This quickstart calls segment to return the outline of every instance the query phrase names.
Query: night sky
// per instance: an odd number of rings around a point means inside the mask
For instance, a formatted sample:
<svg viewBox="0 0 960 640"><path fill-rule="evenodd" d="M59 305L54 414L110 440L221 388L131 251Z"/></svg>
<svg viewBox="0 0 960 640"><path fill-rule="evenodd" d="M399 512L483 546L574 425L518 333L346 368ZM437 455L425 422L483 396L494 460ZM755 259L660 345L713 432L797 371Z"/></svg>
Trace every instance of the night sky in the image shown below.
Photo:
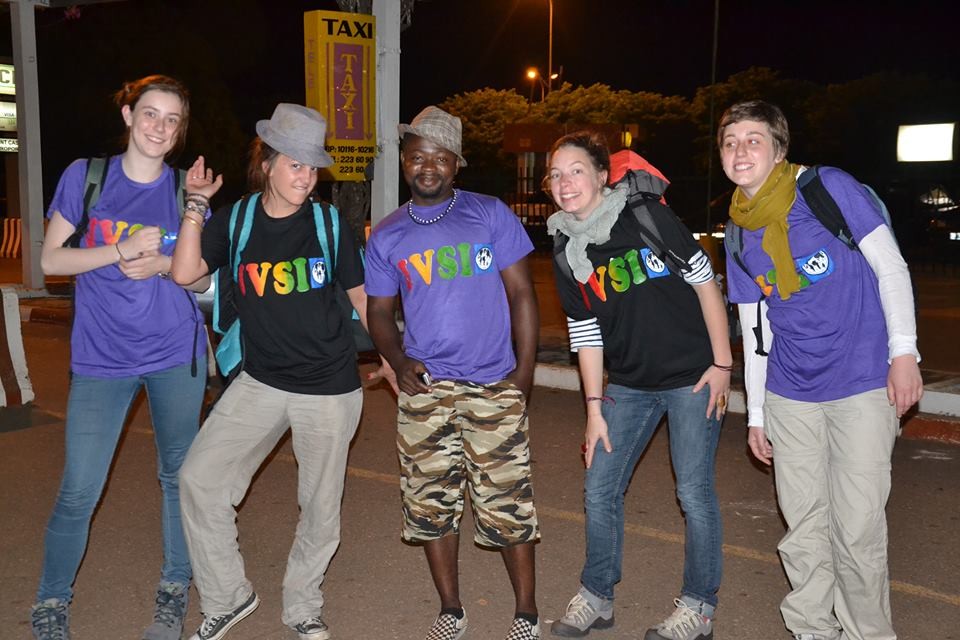
<svg viewBox="0 0 960 640"><path fill-rule="evenodd" d="M834 0L770 0L761 3L744 0L722 0L720 8L717 66L718 81L752 66L765 66L780 70L783 76L825 83L843 82L881 71L902 71L957 79L960 75L960 42L955 31L959 12L952 2L924 0L909 2ZM714 0L554 0L553 70L563 67L563 79L575 85L607 84L614 88L691 97L696 88L710 83L714 17ZM409 119L424 105L441 101L450 95L487 86L529 94L530 86L523 73L532 65L546 72L548 43L548 0L420 0L415 6L412 25L401 34L401 119ZM301 12L314 9L337 9L335 1L303 0L269 0L271 28L283 36L285 54L295 63L300 55ZM286 81L297 82L301 76L291 72Z"/></svg>
<svg viewBox="0 0 960 640"><path fill-rule="evenodd" d="M37 10L41 81L41 124L59 135L43 138L44 152L59 168L44 167L52 180L67 159L102 152L103 129L113 130L117 116L107 98L123 81L160 71L185 80L196 100L226 90L231 111L244 134L252 136L255 120L268 117L277 101L304 101L303 12L316 9L338 10L335 0L124 0L83 6L72 16L62 9ZM722 0L719 14L718 81L755 65L778 69L783 77L838 84L882 71L923 73L939 78L960 79L960 43L956 3L944 1L766 0ZM714 0L555 0L553 68L574 86L604 83L614 88L692 97L695 90L710 83ZM527 97L531 87L523 72L531 65L547 70L548 0L421 0L416 3L412 25L401 34L401 121L409 121L422 107L458 93L486 87L515 90ZM0 5L0 56L12 55L8 5ZM82 127L65 136L59 130L76 115L107 123L86 134ZM82 77L84 91L97 97L70 101L71 83Z"/></svg>
<svg viewBox="0 0 960 640"><path fill-rule="evenodd" d="M780 70L784 76L824 83L843 82L881 71L895 70L957 78L960 52L956 29L958 13L954 2L896 2L832 0L783 1L722 0L720 8L717 66L718 81L752 66L765 66ZM554 0L554 69L564 66L564 79L577 86L601 82L615 88L691 97L696 88L710 83L714 14L713 0ZM487 85L497 88L516 88L526 96L529 88L522 75L527 66L547 67L547 0L434 0L417 3L412 26L402 34L403 106L441 99L446 95Z"/></svg>
<svg viewBox="0 0 960 640"><path fill-rule="evenodd" d="M881 71L893 70L959 78L960 44L956 31L958 12L953 1L769 0L762 2L723 0L720 5L717 80L753 66L772 66L785 76L825 83L846 81ZM710 82L714 8L714 0L554 0L554 71L564 70L562 79L578 86L601 82L615 88L691 97L695 89ZM547 70L548 0L421 0L416 3L412 25L401 35L401 119L408 119L424 105L438 102L450 95L487 86L529 94L530 86L523 73L531 65ZM126 0L80 7L79 21L103 19L104 15L139 26L138 14L159 6L171 17L167 24L143 25L174 38L200 32L213 43L214 69L234 78L230 85L239 98L248 93L254 77L266 102L303 97L302 12L317 9L338 10L333 0ZM76 28L61 10L38 10L38 31L50 35ZM235 69L237 48L262 35L270 45L243 70ZM5 25L0 40L0 56L11 52L10 34ZM41 65L60 62L41 59Z"/></svg>

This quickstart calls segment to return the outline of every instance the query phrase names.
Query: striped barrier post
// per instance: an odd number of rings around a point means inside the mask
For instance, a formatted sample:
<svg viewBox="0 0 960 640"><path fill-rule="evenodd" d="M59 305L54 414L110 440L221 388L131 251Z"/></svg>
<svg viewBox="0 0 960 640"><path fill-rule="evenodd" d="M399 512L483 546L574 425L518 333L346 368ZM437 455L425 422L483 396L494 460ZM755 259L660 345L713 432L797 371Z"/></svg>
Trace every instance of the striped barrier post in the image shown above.
<svg viewBox="0 0 960 640"><path fill-rule="evenodd" d="M7 258L15 258L20 256L22 231L21 218L3 218L3 233L2 242L0 242L0 257Z"/></svg>
<svg viewBox="0 0 960 640"><path fill-rule="evenodd" d="M34 401L34 392L28 374L22 337L19 307L19 297L13 287L2 286L0 290L2 294L2 305L0 305L0 320L2 320L3 334L0 345L0 407L16 407Z"/></svg>

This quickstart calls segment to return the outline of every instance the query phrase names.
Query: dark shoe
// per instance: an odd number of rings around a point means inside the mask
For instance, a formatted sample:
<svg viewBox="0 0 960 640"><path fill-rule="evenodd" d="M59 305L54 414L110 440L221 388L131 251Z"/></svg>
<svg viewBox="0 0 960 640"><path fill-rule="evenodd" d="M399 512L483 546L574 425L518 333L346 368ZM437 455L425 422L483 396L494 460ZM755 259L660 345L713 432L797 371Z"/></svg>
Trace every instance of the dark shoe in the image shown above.
<svg viewBox="0 0 960 640"><path fill-rule="evenodd" d="M153 623L145 630L142 636L142 640L180 640L188 604L188 587L182 584L170 582L162 582L158 588L155 603L155 610Z"/></svg>
<svg viewBox="0 0 960 640"><path fill-rule="evenodd" d="M248 600L228 614L209 616L205 616L202 624L190 640L221 640L231 628L254 611L260 605L260 600L256 593L252 593Z"/></svg>
<svg viewBox="0 0 960 640"><path fill-rule="evenodd" d="M33 635L36 640L70 640L69 623L69 610L67 601L52 598L36 603L31 610L31 626Z"/></svg>

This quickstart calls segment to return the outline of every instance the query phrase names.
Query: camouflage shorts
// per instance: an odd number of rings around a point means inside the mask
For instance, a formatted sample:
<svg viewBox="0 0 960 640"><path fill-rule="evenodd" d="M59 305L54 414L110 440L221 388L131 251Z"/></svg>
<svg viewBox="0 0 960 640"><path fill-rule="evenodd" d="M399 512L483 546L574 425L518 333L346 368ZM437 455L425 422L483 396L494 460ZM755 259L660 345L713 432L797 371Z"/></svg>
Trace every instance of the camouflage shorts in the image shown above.
<svg viewBox="0 0 960 640"><path fill-rule="evenodd" d="M412 396L401 393L399 400L398 434L397 441L401 472L401 489L403 508L403 539L412 542L435 540L452 533L458 533L464 504L464 490L468 485L475 524L474 541L481 546L499 548L539 539L539 528L533 503L527 423L526 400L516 387L503 382L485 385L440 380L432 385L432 392Z"/></svg>

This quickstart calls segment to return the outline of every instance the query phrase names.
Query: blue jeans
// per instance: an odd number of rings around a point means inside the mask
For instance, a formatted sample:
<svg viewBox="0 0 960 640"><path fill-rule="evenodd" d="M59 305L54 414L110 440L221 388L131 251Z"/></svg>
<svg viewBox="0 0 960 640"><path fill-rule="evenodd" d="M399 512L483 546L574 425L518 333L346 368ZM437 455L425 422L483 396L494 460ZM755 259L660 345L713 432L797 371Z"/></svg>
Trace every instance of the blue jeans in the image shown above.
<svg viewBox="0 0 960 640"><path fill-rule="evenodd" d="M681 595L715 607L722 573L722 527L718 501L715 489L715 457L721 425L720 421L705 417L709 394L708 386L694 395L691 387L659 391L644 391L611 384L605 391L616 403L605 403L602 409L613 451L609 454L598 441L590 469L586 470L585 497L587 549L586 560L581 576L581 584L594 595L610 600L614 598L614 585L621 580L624 532L624 496L635 468L663 415L667 413L671 458L676 479L676 492L686 519L685 546L685 563Z"/></svg>
<svg viewBox="0 0 960 640"><path fill-rule="evenodd" d="M163 497L162 505L163 563L161 580L188 585L191 577L190 561L181 525L178 472L198 429L200 412L206 383L204 359L198 359L198 374L193 378L190 363L149 374L119 378L107 378L73 375L69 394L65 435L66 455L64 473L54 509L46 529L43 569L37 596L38 601L53 598L70 601L73 593L72 587L87 545L92 514L101 497L118 441L130 407L142 385L146 388L158 456L158 475Z"/></svg>

